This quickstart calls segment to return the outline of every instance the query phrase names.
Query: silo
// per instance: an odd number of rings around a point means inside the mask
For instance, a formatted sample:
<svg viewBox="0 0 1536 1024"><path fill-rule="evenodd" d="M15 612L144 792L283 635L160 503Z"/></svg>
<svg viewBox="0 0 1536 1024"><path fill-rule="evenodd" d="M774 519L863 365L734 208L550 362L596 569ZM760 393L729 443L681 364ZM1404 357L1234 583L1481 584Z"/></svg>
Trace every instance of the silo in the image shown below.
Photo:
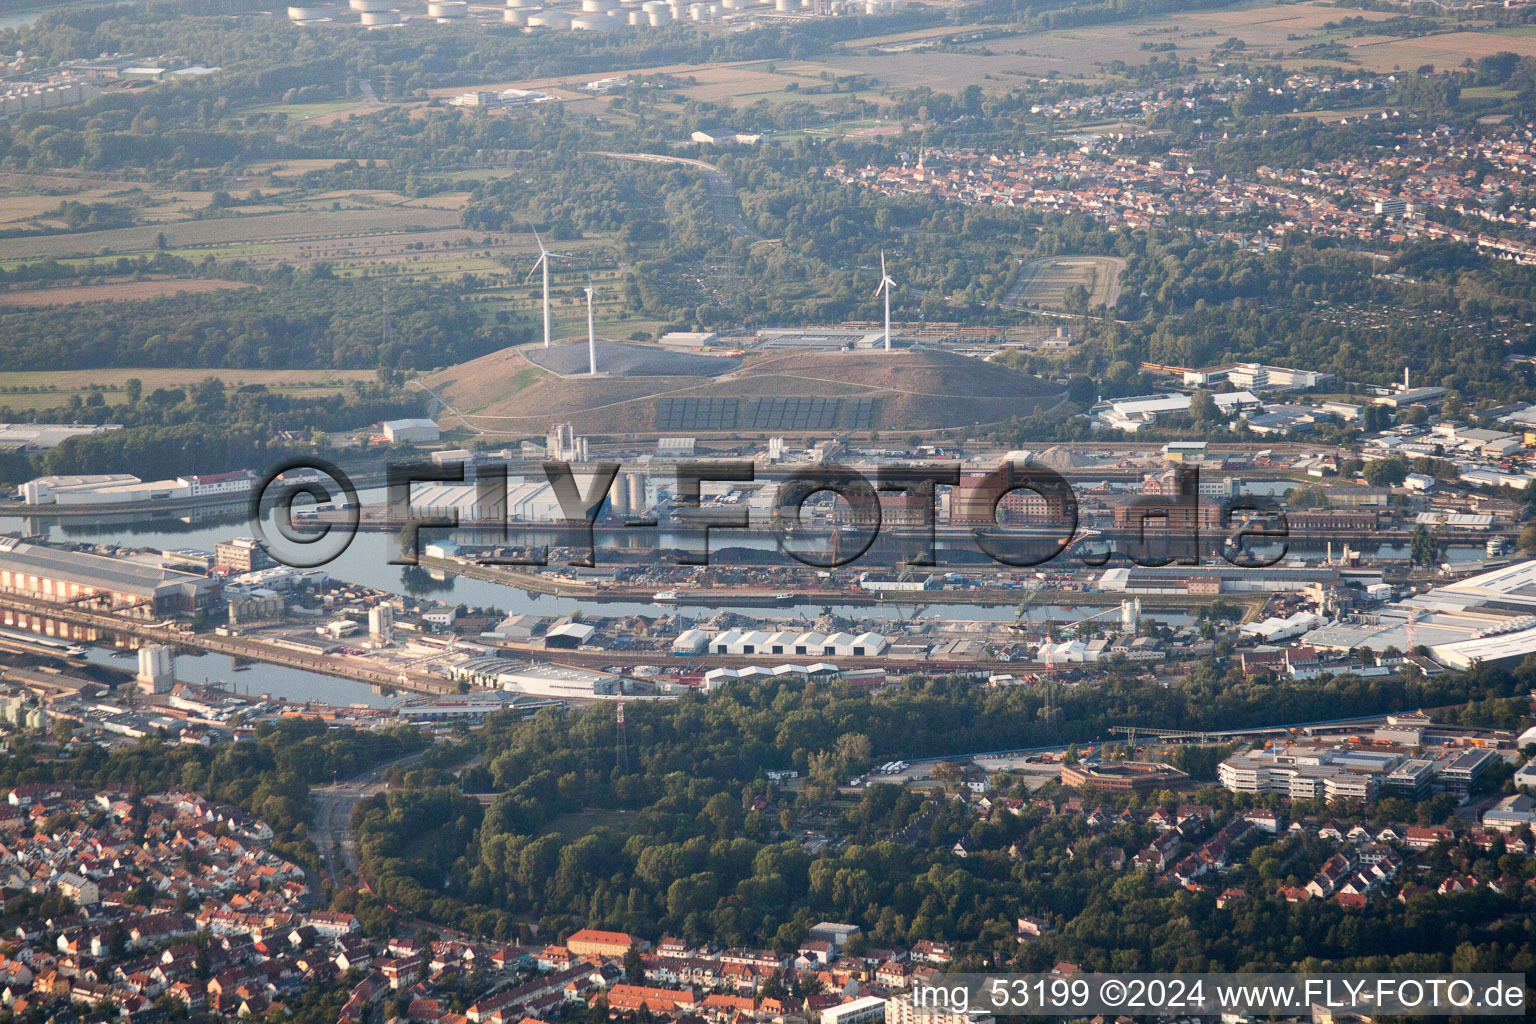
<svg viewBox="0 0 1536 1024"><path fill-rule="evenodd" d="M361 24L365 26L384 26L401 24L402 20L401 12L397 9L390 9L377 11L365 11L360 14Z"/></svg>
<svg viewBox="0 0 1536 1024"><path fill-rule="evenodd" d="M628 489L625 474L621 473L615 475L609 494L609 510L612 515L619 517L626 516L630 511L628 503Z"/></svg>
<svg viewBox="0 0 1536 1024"><path fill-rule="evenodd" d="M647 508L645 478L642 474L635 472L624 473L628 495L627 505L632 513L644 512Z"/></svg>
<svg viewBox="0 0 1536 1024"><path fill-rule="evenodd" d="M467 0L429 0L427 12L430 17L441 19L464 18L467 14Z"/></svg>

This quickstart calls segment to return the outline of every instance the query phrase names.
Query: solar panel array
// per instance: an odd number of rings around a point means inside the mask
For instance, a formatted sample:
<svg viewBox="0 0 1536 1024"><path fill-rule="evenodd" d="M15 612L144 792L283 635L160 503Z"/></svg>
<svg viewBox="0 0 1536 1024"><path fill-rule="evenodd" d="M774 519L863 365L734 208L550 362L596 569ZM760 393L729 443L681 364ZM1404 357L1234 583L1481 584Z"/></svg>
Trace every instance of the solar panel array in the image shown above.
<svg viewBox="0 0 1536 1024"><path fill-rule="evenodd" d="M660 431L715 431L737 429L763 431L800 431L842 429L868 429L873 425L875 404L874 398L849 399L788 396L743 399L735 398L662 398L657 401L656 429Z"/></svg>
<svg viewBox="0 0 1536 1024"><path fill-rule="evenodd" d="M859 398L844 401L844 426L851 429L868 429L874 425L875 398Z"/></svg>
<svg viewBox="0 0 1536 1024"><path fill-rule="evenodd" d="M789 430L794 431L831 429L836 427L840 400L808 397L772 397L751 399L747 402L742 425L744 429L765 430Z"/></svg>
<svg viewBox="0 0 1536 1024"><path fill-rule="evenodd" d="M737 425L740 398L663 398L658 401L656 427L662 431L713 431L734 429Z"/></svg>

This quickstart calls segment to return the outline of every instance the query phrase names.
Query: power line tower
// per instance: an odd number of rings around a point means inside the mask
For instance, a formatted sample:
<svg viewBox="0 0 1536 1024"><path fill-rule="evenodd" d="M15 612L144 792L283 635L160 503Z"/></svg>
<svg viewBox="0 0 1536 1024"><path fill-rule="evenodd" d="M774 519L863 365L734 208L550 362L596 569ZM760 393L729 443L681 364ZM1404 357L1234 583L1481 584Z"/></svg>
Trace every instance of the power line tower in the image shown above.
<svg viewBox="0 0 1536 1024"><path fill-rule="evenodd" d="M623 704L622 700L617 701L616 722L618 753L618 764L622 772L627 774L629 770L629 765L627 753L627 740Z"/></svg>
<svg viewBox="0 0 1536 1024"><path fill-rule="evenodd" d="M380 98L387 100L392 91L393 75L391 71L385 71L381 78L381 82L383 94Z"/></svg>

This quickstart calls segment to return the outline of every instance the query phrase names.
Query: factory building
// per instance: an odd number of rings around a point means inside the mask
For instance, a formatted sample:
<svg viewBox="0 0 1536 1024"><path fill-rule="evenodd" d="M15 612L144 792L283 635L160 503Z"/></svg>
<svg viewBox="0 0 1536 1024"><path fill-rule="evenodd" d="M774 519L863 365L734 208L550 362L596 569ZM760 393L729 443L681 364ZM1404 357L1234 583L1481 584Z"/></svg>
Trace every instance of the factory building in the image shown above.
<svg viewBox="0 0 1536 1024"><path fill-rule="evenodd" d="M1368 616L1357 616L1325 625L1306 634L1302 642L1317 648L1340 651L1355 649L1412 651L1426 646L1436 662L1454 669L1466 669L1482 664L1515 663L1536 652L1536 560L1527 560L1469 577L1373 610Z"/></svg>
<svg viewBox="0 0 1536 1024"><path fill-rule="evenodd" d="M253 537L241 537L215 543L214 560L216 565L226 566L234 572L247 573L271 567L275 564L265 550Z"/></svg>
<svg viewBox="0 0 1536 1024"><path fill-rule="evenodd" d="M1072 521L1067 512L1067 498L1062 492L1043 496L1035 491L1022 488L1006 492L998 501L995 489L989 488L986 474L968 473L962 476L960 486L950 491L950 523L955 526L976 526L992 528L1001 523L1023 524L1068 525ZM1020 475L1021 482L1029 478Z"/></svg>
<svg viewBox="0 0 1536 1024"><path fill-rule="evenodd" d="M131 474L73 475L40 477L23 484L19 490L22 502L32 505L69 505L120 504L198 499L217 499L222 497L237 500L250 492L255 478L247 471L241 470L227 473L183 477L145 482Z"/></svg>
<svg viewBox="0 0 1536 1024"><path fill-rule="evenodd" d="M440 439L440 432L435 422L429 419L414 418L388 421L382 422L382 431L388 443L411 442L434 442Z"/></svg>
<svg viewBox="0 0 1536 1024"><path fill-rule="evenodd" d="M613 674L552 665L527 663L498 673L495 678L501 688L510 692L541 696L565 698L591 698L597 696L612 696L621 693L621 677Z"/></svg>
<svg viewBox="0 0 1536 1024"><path fill-rule="evenodd" d="M148 618L176 614L188 614L208 608L218 600L222 589L216 580L131 561L25 543L0 542L0 590L50 601L102 603L117 611Z"/></svg>

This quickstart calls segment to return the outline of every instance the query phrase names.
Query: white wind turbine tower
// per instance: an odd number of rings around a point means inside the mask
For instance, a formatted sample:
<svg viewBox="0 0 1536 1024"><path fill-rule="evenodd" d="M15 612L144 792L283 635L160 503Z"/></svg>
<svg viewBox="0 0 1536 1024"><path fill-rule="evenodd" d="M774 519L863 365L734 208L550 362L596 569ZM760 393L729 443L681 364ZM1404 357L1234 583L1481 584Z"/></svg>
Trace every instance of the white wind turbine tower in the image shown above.
<svg viewBox="0 0 1536 1024"><path fill-rule="evenodd" d="M597 364L595 350L595 336L593 314L593 302L594 290L589 274L585 291L586 298L589 341L589 373L594 376L597 372Z"/></svg>
<svg viewBox="0 0 1536 1024"><path fill-rule="evenodd" d="M881 281L874 293L876 295L884 294L884 350L889 351L891 346L890 323L890 291L895 282L887 273L885 255L882 249L881 256L881 264L882 276Z"/></svg>
<svg viewBox="0 0 1536 1024"><path fill-rule="evenodd" d="M535 228L533 232L540 252L540 257L525 279L525 283L542 268L542 308L544 348L549 348L551 344L550 281L550 267L549 260L553 258L570 259L571 257L551 253L546 250Z"/></svg>

